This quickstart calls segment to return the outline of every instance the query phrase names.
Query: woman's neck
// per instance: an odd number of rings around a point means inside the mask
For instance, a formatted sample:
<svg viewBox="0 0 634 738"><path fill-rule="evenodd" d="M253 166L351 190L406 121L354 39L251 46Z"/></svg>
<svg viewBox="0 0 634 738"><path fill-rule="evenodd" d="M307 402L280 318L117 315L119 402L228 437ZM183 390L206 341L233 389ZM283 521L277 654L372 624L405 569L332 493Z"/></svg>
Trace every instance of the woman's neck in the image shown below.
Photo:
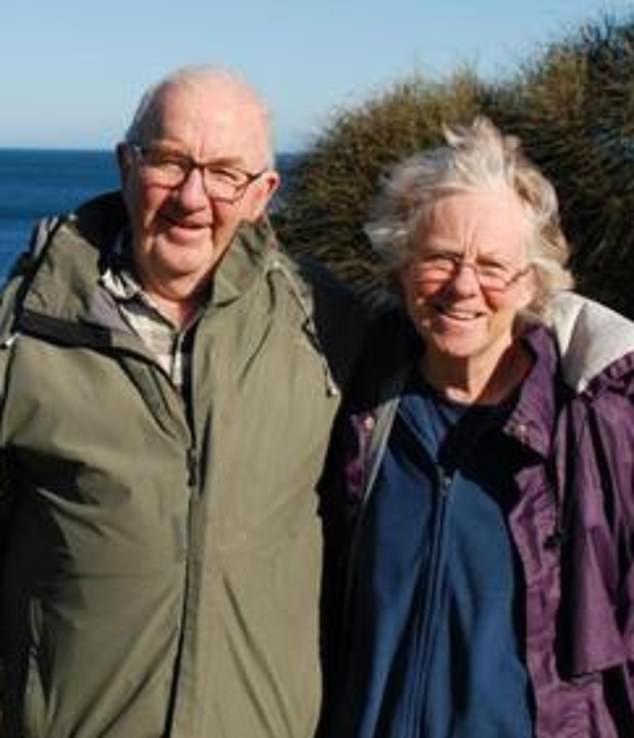
<svg viewBox="0 0 634 738"><path fill-rule="evenodd" d="M498 404L508 397L524 379L528 373L532 364L532 358L520 342L514 340L494 363L475 357L452 359L445 357L434 357L431 352L425 352L420 363L420 369L423 377L440 395L454 402L465 404Z"/></svg>

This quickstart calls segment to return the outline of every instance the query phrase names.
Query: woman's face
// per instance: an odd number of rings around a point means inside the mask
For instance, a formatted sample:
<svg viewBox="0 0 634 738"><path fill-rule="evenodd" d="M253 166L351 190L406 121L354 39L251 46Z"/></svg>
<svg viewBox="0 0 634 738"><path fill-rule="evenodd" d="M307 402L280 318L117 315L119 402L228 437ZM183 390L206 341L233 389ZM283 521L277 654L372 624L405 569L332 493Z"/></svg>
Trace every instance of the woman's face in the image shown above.
<svg viewBox="0 0 634 738"><path fill-rule="evenodd" d="M534 294L533 275L528 263L528 244L531 233L531 225L517 196L510 189L494 192L470 192L449 194L440 198L427 208L423 215L409 259L399 274L409 316L426 342L426 359L446 364L477 362L493 369L513 339L513 325L518 312L529 304Z"/></svg>

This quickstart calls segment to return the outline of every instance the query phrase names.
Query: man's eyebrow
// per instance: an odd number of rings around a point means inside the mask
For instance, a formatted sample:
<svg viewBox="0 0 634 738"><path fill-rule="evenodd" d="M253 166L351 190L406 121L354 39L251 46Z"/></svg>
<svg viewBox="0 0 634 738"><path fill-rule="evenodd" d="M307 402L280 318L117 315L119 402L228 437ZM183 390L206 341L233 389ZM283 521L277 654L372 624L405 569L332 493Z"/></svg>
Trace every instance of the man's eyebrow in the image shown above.
<svg viewBox="0 0 634 738"><path fill-rule="evenodd" d="M218 156L204 162L205 164L214 165L222 167L237 168L244 168L244 163L242 159L238 156Z"/></svg>
<svg viewBox="0 0 634 738"><path fill-rule="evenodd" d="M222 155L199 162L208 165L212 165L222 167L244 168L244 163L242 159L239 155ZM184 151L182 147L177 144L167 141L155 140L150 147L162 152L190 158L196 160L188 152Z"/></svg>

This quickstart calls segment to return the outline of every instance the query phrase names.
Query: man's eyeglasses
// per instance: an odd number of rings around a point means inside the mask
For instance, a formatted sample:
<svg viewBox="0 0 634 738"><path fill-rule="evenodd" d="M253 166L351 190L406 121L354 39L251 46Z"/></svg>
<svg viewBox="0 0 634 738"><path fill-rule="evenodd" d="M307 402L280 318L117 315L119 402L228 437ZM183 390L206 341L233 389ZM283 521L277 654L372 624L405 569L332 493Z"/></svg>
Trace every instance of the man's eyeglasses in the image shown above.
<svg viewBox="0 0 634 738"><path fill-rule="evenodd" d="M208 198L229 203L235 202L243 196L249 186L266 172L267 168L254 173L249 172L236 167L221 166L216 163L197 162L187 155L155 148L132 144L127 147L133 152L142 170L142 176L147 183L175 190L184 183L195 168L201 172L204 188Z"/></svg>
<svg viewBox="0 0 634 738"><path fill-rule="evenodd" d="M456 278L462 269L467 268L472 270L482 290L488 292L501 292L507 290L522 277L530 271L531 265L518 270L512 270L502 264L494 263L481 263L467 262L459 254L432 254L415 261L412 266L414 270L415 279L421 283L430 284L436 283L441 284Z"/></svg>

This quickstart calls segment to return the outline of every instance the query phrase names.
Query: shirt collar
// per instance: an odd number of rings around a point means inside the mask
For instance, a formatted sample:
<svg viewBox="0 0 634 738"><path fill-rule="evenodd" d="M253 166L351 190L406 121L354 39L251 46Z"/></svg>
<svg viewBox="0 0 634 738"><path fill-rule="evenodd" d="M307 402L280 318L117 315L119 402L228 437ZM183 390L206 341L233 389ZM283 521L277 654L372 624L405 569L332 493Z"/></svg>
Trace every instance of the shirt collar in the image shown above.
<svg viewBox="0 0 634 738"><path fill-rule="evenodd" d="M172 325L171 321L163 315L157 306L143 289L134 272L131 256L131 248L129 231L125 228L118 235L109 254L109 257L99 278L100 283L113 298L119 303L134 303L143 305L150 312L155 314L162 322L166 322Z"/></svg>

